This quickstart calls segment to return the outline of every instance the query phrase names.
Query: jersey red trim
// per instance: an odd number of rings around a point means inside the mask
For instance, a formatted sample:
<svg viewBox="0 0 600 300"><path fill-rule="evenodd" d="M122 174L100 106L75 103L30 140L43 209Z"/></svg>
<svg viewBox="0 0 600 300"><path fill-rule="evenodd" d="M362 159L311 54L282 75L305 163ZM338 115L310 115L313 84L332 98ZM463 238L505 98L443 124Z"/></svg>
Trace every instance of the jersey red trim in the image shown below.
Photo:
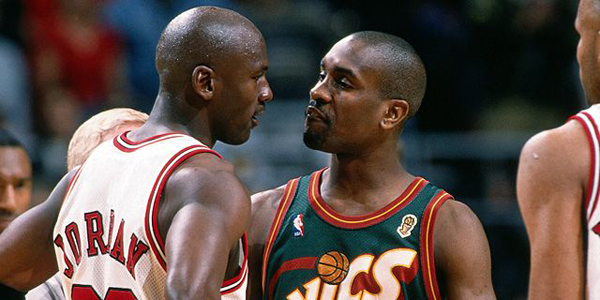
<svg viewBox="0 0 600 300"><path fill-rule="evenodd" d="M598 127L593 117L586 112L585 111L581 113L584 114L590 121L594 130L595 135L596 139L600 139L600 135L598 131ZM589 215L590 220L591 219L595 211L597 206L600 193L600 191L597 191L595 199L591 199L591 201L595 201L593 203L592 209ZM596 171L595 173L596 166L593 167L595 168L591 171L594 177L589 177L593 180L596 178L594 178L596 175ZM594 152L599 149L593 148L592 148L592 151Z"/></svg>
<svg viewBox="0 0 600 300"><path fill-rule="evenodd" d="M314 269L316 265L317 261L317 257L302 257L286 261L283 263L281 265L274 274L270 281L268 299L273 299L274 288L275 288L277 282L283 273L293 270L306 269Z"/></svg>
<svg viewBox="0 0 600 300"><path fill-rule="evenodd" d="M588 183L584 205L584 213L587 215L589 203L590 203L592 194L595 169L595 155L593 139L590 132L589 128L584 120L580 116L576 115L577 116L573 116L568 120L573 120L579 123L583 128L587 138L590 149L590 159L591 161L589 174Z"/></svg>
<svg viewBox="0 0 600 300"><path fill-rule="evenodd" d="M432 199L426 208L422 218L423 222L421 229L421 244L424 249L424 252L421 256L421 263L423 272L424 284L428 299L434 299L432 300L442 299L440 295L435 269L433 236L434 232L434 226L437 213L444 202L452 198L453 197L444 191L439 191Z"/></svg>
<svg viewBox="0 0 600 300"><path fill-rule="evenodd" d="M284 217L287 211L296 192L300 178L295 178L297 179L290 180L287 184L281 199L278 209L276 213L269 232L265 245L263 252L263 260L261 268L262 272L261 280L263 293L265 292L266 285L266 281L268 262L273 245L276 239L282 223Z"/></svg>
<svg viewBox="0 0 600 300"><path fill-rule="evenodd" d="M128 138L127 135L130 131L126 131L121 134L121 138L123 142L130 146L138 146L148 142L172 135L177 135L181 134L183 135L185 133L179 132L171 132L157 135L149 137L140 141L133 141Z"/></svg>
<svg viewBox="0 0 600 300"><path fill-rule="evenodd" d="M193 145L183 149L169 159L157 177L149 198L146 210L145 223L145 231L152 250L158 261L166 272L166 263L164 247L164 243L160 234L158 226L158 210L163 190L167 180L175 169L183 162L190 157L202 153L210 153L219 156L216 152L202 145Z"/></svg>
<svg viewBox="0 0 600 300"><path fill-rule="evenodd" d="M67 200L71 193L74 187L80 176L83 166L79 166L79 167L75 172L69 183L65 192L61 206L64 205L66 200Z"/></svg>
<svg viewBox="0 0 600 300"><path fill-rule="evenodd" d="M229 294L234 292L244 285L243 284L246 279L248 271L248 266L247 262L248 256L247 233L244 233L241 239L242 243L242 250L244 253L244 257L242 265L239 274L232 278L228 280L223 281L221 288L221 295Z"/></svg>
<svg viewBox="0 0 600 300"><path fill-rule="evenodd" d="M421 190L428 182L428 181L420 177L415 178L403 192L401 195L382 208L374 212L368 214L357 216L349 216L343 215L335 211L325 202L320 194L320 179L325 169L322 169L313 173L310 180L308 192L308 197L310 204L315 212L325 221L330 224L341 228L352 229L364 228L378 223L393 215L407 205Z"/></svg>

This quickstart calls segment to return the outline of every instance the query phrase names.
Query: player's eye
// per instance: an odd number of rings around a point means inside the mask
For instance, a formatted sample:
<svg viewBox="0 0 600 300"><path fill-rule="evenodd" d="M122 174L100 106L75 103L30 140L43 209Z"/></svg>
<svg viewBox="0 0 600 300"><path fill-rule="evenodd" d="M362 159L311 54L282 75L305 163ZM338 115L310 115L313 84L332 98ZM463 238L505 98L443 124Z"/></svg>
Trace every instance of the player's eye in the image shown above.
<svg viewBox="0 0 600 300"><path fill-rule="evenodd" d="M323 81L326 77L326 73L323 71L322 71L318 74L317 78L319 83L320 82Z"/></svg>
<svg viewBox="0 0 600 300"><path fill-rule="evenodd" d="M253 79L257 81L263 77L264 75L265 77L265 72L262 72L253 77Z"/></svg>
<svg viewBox="0 0 600 300"><path fill-rule="evenodd" d="M342 89L347 89L351 88L351 84L350 84L347 79L348 78L343 77L335 79L335 84Z"/></svg>
<svg viewBox="0 0 600 300"><path fill-rule="evenodd" d="M21 179L16 182L14 186L15 186L16 190L17 189L28 187L30 180L26 179Z"/></svg>

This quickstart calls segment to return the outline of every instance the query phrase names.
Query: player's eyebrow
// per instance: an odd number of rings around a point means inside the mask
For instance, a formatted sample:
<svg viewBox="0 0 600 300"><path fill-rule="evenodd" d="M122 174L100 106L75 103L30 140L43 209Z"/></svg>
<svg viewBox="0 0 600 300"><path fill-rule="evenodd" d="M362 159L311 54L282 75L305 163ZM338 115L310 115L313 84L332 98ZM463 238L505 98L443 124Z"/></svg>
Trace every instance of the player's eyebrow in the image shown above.
<svg viewBox="0 0 600 300"><path fill-rule="evenodd" d="M352 70L343 67L337 66L335 66L333 70L336 73L340 73L348 76L349 77L356 77L356 76Z"/></svg>
<svg viewBox="0 0 600 300"><path fill-rule="evenodd" d="M333 68L333 72L338 73L340 73L348 76L349 77L356 77L356 74L350 69L337 65L336 64ZM325 62L323 61L321 61L320 66L322 70L325 69Z"/></svg>

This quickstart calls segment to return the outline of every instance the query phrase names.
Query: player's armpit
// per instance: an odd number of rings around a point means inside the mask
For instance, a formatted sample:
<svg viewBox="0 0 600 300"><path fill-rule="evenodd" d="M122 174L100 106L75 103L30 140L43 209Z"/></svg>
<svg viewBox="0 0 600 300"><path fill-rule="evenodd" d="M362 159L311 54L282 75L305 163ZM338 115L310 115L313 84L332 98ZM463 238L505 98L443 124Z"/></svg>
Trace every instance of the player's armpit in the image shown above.
<svg viewBox="0 0 600 300"><path fill-rule="evenodd" d="M445 202L439 211L434 227L434 250L436 269L436 273L445 280L443 284L446 288L448 299L496 299L491 280L491 263L489 247L486 236L481 224L473 212L465 205L457 201L450 200Z"/></svg>
<svg viewBox="0 0 600 300"><path fill-rule="evenodd" d="M53 229L61 207L63 199L71 179L76 171L72 171L60 181L46 201L29 210L14 220L0 236L0 282L19 291L27 291L44 282L58 271L53 242Z"/></svg>
<svg viewBox="0 0 600 300"><path fill-rule="evenodd" d="M285 185L275 189L269 190L254 194L251 198L252 204L252 219L249 231L249 256L248 260L249 266L249 282L247 294L248 299L262 299L262 262L264 249L268 234L272 223L285 189Z"/></svg>
<svg viewBox="0 0 600 300"><path fill-rule="evenodd" d="M166 291L168 299L220 299L220 288L225 276L230 250L237 245L239 239L247 229L250 219L250 204L249 197L241 183L229 168L218 170L202 168L181 169L168 180L165 192L165 203L183 203L172 219L166 236L165 249L167 261L167 274Z"/></svg>
<svg viewBox="0 0 600 300"><path fill-rule="evenodd" d="M531 260L529 299L583 299L584 289L584 268L582 202L590 166L589 149L583 128L573 120L558 128L541 133L528 140L521 154L517 179L517 196L530 242ZM570 278L566 282L563 278Z"/></svg>

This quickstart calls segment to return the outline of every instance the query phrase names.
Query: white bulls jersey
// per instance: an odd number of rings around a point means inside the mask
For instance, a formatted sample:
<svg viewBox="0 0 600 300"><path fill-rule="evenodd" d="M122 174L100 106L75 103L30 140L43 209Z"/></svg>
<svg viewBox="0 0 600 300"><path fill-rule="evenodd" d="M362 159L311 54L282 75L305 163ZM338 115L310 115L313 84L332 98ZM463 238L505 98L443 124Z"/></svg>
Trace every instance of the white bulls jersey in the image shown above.
<svg viewBox="0 0 600 300"><path fill-rule="evenodd" d="M580 123L583 127L586 133L590 147L591 167L587 193L586 194L584 204L584 211L586 218L587 234L587 257L586 276L587 280L586 285L588 294L587 299L600 299L600 209L599 205L600 187L600 143L600 129L598 126L600 123L600 105L594 105L589 108L580 112L571 118Z"/></svg>
<svg viewBox="0 0 600 300"><path fill-rule="evenodd" d="M166 264L163 241L158 230L157 217L161 194L167 180L174 169L186 159L196 154L220 155L191 137L180 133L162 134L137 143L128 140L125 133L99 146L76 173L69 185L54 231L54 244L63 290L67 299L165 299ZM244 299L247 281L246 236L239 240L242 244L240 262L241 271L235 278L225 281L221 289L222 299Z"/></svg>

